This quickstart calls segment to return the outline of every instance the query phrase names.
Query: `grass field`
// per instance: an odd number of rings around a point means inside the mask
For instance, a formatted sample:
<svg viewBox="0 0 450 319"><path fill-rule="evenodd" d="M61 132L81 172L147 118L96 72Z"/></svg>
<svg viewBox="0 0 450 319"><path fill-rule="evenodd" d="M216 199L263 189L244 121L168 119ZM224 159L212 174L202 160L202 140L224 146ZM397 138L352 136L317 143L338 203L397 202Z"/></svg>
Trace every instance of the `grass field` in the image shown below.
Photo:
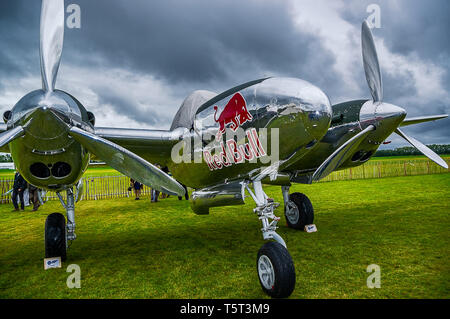
<svg viewBox="0 0 450 319"><path fill-rule="evenodd" d="M187 202L171 197L152 204L147 197L137 201L128 198L111 200L83 201L77 204L77 239L69 249L68 260L61 269L43 270L43 236L45 219L48 213L63 210L57 201L48 202L37 212L11 212L11 205L0 205L0 298L266 298L259 285L256 270L256 253L263 243L260 222L252 212L253 204L250 199L245 206L214 208L209 216L198 216L192 213ZM319 232L310 234L286 228L283 215L278 233L284 238L295 263L297 283L291 298L450 298L450 205L450 174L430 175L335 182L292 186L291 191L302 191L310 197L316 212L315 222ZM368 274L365 270L370 263L381 266L381 289L370 289L365 285ZM81 289L68 289L66 267L73 263L81 267ZM279 187L266 187L267 193L281 203L282 197Z"/></svg>
<svg viewBox="0 0 450 319"><path fill-rule="evenodd" d="M426 159L427 157L423 155L406 155L404 156L391 156L373 157L371 159L372 161L389 160L399 160L410 159L414 160L421 159ZM445 159L450 158L450 154L443 154L439 156Z"/></svg>

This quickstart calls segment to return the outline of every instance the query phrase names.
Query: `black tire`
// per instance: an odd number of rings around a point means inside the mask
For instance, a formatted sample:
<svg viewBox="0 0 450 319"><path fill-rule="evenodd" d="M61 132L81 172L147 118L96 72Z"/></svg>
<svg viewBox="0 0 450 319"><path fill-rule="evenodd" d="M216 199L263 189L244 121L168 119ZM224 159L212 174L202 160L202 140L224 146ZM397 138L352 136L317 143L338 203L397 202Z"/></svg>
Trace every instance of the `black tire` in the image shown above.
<svg viewBox="0 0 450 319"><path fill-rule="evenodd" d="M294 289L296 280L294 264L288 250L282 245L277 242L267 242L259 249L257 257L257 267L258 277L262 288L265 293L274 298L285 298L290 296ZM262 268L260 264L265 265L267 258L270 262L273 270L272 274L274 278L268 281L264 279Z"/></svg>
<svg viewBox="0 0 450 319"><path fill-rule="evenodd" d="M311 202L305 194L299 192L290 194L289 199L290 203L296 205L298 212L298 216L288 216L287 212L287 208L285 205L285 214L286 220L288 227L300 230L304 230L305 225L313 224L314 218L314 210Z"/></svg>
<svg viewBox="0 0 450 319"><path fill-rule="evenodd" d="M65 218L62 214L58 213L53 213L48 215L45 223L45 258L57 257L61 257L61 261L66 261L66 231Z"/></svg>

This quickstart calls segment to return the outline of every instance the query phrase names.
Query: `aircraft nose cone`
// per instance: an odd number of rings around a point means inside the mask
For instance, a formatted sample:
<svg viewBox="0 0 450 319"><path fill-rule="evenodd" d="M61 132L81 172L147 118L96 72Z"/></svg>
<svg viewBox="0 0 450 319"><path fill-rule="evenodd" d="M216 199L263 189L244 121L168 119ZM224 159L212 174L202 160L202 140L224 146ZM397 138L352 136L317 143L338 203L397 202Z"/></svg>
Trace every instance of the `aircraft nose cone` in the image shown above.
<svg viewBox="0 0 450 319"><path fill-rule="evenodd" d="M401 116L405 117L406 113L405 109L395 105L387 103L381 103L376 107L375 112L375 116L380 116L384 118L389 117L401 117Z"/></svg>
<svg viewBox="0 0 450 319"><path fill-rule="evenodd" d="M44 139L53 139L67 132L68 128L57 116L51 107L45 106L40 106L29 112L25 117L26 124L24 126L26 132L32 135L37 138Z"/></svg>
<svg viewBox="0 0 450 319"><path fill-rule="evenodd" d="M360 122L364 123L366 122L370 123L374 121L382 121L389 120L400 123L406 116L407 112L402 108L393 104L376 102L370 101L366 101L361 108L360 113Z"/></svg>

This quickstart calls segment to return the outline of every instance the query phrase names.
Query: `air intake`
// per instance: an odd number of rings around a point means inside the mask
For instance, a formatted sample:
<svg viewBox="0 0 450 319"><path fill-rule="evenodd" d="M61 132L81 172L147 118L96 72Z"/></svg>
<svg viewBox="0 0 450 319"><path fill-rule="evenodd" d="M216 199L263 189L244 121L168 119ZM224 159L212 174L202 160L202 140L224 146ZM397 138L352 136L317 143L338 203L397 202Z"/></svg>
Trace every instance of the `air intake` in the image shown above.
<svg viewBox="0 0 450 319"><path fill-rule="evenodd" d="M68 176L71 172L71 167L68 163L62 162L57 162L52 166L51 171L52 175L57 178L62 178Z"/></svg>
<svg viewBox="0 0 450 319"><path fill-rule="evenodd" d="M50 177L50 171L48 167L43 163L39 162L37 162L30 165L30 171L32 175L38 178L43 179Z"/></svg>

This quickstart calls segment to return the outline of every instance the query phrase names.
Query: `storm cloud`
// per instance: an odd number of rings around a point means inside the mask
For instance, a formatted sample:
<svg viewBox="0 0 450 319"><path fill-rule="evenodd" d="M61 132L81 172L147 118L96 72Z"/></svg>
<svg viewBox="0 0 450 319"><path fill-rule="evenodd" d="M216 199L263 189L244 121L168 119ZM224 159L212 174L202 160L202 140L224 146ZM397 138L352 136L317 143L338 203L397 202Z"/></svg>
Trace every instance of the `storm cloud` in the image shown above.
<svg viewBox="0 0 450 319"><path fill-rule="evenodd" d="M81 9L81 29L66 29L63 56L56 86L71 93L96 115L98 126L139 127L168 129L172 119L183 99L193 90L202 89L219 92L247 81L268 76L285 76L302 78L322 88L334 104L350 99L369 98L370 94L365 81L360 49L360 23L370 14L366 11L368 4L379 4L381 11L381 28L373 30L383 74L385 101L405 107L409 116L449 113L450 45L448 38L450 5L446 0L429 2L419 1L249 1L223 0L215 1L75 0L68 0L65 4L77 3ZM39 31L40 1L11 0L0 2L0 112L10 109L25 93L40 87L39 58ZM406 128L406 132L426 143L450 143L450 119ZM394 138L390 147L404 145L401 140Z"/></svg>

